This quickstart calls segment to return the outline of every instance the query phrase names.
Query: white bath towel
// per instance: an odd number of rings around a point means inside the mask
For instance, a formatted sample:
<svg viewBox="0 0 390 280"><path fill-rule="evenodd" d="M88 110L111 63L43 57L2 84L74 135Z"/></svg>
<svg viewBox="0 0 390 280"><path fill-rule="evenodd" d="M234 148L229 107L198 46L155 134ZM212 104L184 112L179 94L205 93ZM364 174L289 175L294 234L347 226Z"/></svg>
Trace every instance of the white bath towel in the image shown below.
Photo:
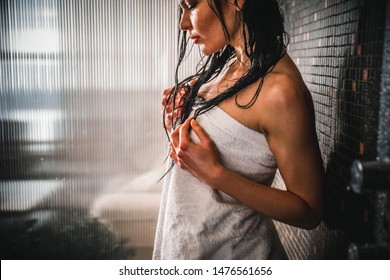
<svg viewBox="0 0 390 280"><path fill-rule="evenodd" d="M178 166L175 166L165 178L155 240L153 258L158 259L278 259L286 257L272 220L248 208L233 198L222 192L214 190L200 181ZM215 143L224 166L237 173L247 178L265 185L270 186L273 180L277 168L274 157L263 134L247 128L218 107L214 108L197 118L198 123L203 127ZM199 141L195 133L191 131L191 139L195 142Z"/></svg>

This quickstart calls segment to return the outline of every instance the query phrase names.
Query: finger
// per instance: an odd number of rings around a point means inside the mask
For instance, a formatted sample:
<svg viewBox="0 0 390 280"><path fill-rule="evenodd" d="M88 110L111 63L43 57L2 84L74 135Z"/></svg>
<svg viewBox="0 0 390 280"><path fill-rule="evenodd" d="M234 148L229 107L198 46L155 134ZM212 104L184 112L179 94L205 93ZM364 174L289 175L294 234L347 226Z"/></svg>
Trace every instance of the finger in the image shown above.
<svg viewBox="0 0 390 280"><path fill-rule="evenodd" d="M180 117L182 110L183 109L175 109L175 111L170 115L174 116L172 117L176 119L179 117Z"/></svg>
<svg viewBox="0 0 390 280"><path fill-rule="evenodd" d="M169 144L171 149L170 153L170 157L177 163L179 160L179 159L176 153L176 148L173 142L171 141Z"/></svg>
<svg viewBox="0 0 390 280"><path fill-rule="evenodd" d="M162 103L162 105L166 106L165 105L167 102L169 93L171 92L172 88L167 88L169 89L165 89L163 92Z"/></svg>
<svg viewBox="0 0 390 280"><path fill-rule="evenodd" d="M188 170L188 168L184 161L176 154L176 152L174 144L171 141L170 143L171 149L170 154L170 158L181 168L185 170Z"/></svg>
<svg viewBox="0 0 390 280"><path fill-rule="evenodd" d="M167 120L171 125L172 121L172 114L167 114L166 117Z"/></svg>
<svg viewBox="0 0 390 280"><path fill-rule="evenodd" d="M179 96L181 97L182 96L187 92L187 88L186 87L182 87L179 92L181 94Z"/></svg>
<svg viewBox="0 0 390 280"><path fill-rule="evenodd" d="M172 105L170 104L166 105L163 106L165 106L165 110L167 113L171 113L172 111Z"/></svg>
<svg viewBox="0 0 390 280"><path fill-rule="evenodd" d="M180 143L182 144L188 142L189 138L189 132L191 120L195 117L190 117L183 123L180 129Z"/></svg>
<svg viewBox="0 0 390 280"><path fill-rule="evenodd" d="M176 154L176 152L175 145L174 145L172 140L169 142L170 152Z"/></svg>
<svg viewBox="0 0 390 280"><path fill-rule="evenodd" d="M196 79L192 79L188 84L191 86L193 86L195 84L197 80Z"/></svg>
<svg viewBox="0 0 390 280"><path fill-rule="evenodd" d="M178 159L176 155L172 150L170 153L170 158L177 164L179 160Z"/></svg>
<svg viewBox="0 0 390 280"><path fill-rule="evenodd" d="M172 157L173 157L176 164L181 168L185 170L188 170L188 167L183 159L180 158L177 154L173 153L172 152Z"/></svg>
<svg viewBox="0 0 390 280"><path fill-rule="evenodd" d="M178 161L177 163L181 169L182 168L183 170L187 170L188 171L189 169L187 165L186 165L184 161L179 158L178 157Z"/></svg>
<svg viewBox="0 0 390 280"><path fill-rule="evenodd" d="M162 117L163 127L166 127L168 131L171 131L172 125L172 113L171 113L169 108L166 108L168 109L162 111Z"/></svg>
<svg viewBox="0 0 390 280"><path fill-rule="evenodd" d="M166 96L172 91L172 87L167 89L166 88L163 92L163 95Z"/></svg>
<svg viewBox="0 0 390 280"><path fill-rule="evenodd" d="M167 99L166 95L163 95L162 99L161 100L162 105L165 106L167 101Z"/></svg>
<svg viewBox="0 0 390 280"><path fill-rule="evenodd" d="M191 126L197 136L199 137L200 141L200 142L204 142L209 143L212 141L210 137L207 133L203 128L203 127L199 125L197 121L194 119L192 119L191 122Z"/></svg>
<svg viewBox="0 0 390 280"><path fill-rule="evenodd" d="M181 95L179 99L178 98L175 105L180 108L181 107L185 104L185 98L186 94L182 94L184 95Z"/></svg>
<svg viewBox="0 0 390 280"><path fill-rule="evenodd" d="M182 125L181 124L177 126L171 134L171 141L175 147L177 147L179 143L179 139L180 131Z"/></svg>
<svg viewBox="0 0 390 280"><path fill-rule="evenodd" d="M184 103L185 96L188 94L188 90L184 87L182 88L181 88L177 95L175 97L175 107L179 107L183 105Z"/></svg>

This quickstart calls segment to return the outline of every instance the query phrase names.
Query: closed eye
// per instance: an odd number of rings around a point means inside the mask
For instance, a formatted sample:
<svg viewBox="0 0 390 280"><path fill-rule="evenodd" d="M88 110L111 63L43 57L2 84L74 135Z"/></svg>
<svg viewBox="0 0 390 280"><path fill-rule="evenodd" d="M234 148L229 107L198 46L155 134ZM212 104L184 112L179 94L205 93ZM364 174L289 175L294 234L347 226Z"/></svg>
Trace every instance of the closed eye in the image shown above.
<svg viewBox="0 0 390 280"><path fill-rule="evenodd" d="M193 3L195 4L187 4L188 9L192 11L193 10L194 10L197 4L198 3Z"/></svg>

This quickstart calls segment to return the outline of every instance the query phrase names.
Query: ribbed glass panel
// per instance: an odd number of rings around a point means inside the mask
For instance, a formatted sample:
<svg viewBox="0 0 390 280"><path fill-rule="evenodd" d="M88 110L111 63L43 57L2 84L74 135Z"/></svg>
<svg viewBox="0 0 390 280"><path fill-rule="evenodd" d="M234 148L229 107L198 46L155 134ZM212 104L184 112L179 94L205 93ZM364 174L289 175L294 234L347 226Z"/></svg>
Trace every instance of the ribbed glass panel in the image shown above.
<svg viewBox="0 0 390 280"><path fill-rule="evenodd" d="M0 64L0 209L1 253L2 259L47 259L150 258L161 189L160 177L165 173L164 159L167 155L166 140L161 124L161 90L172 85L177 53L177 1L167 0L2 0L0 4ZM188 59L183 71L188 74L196 68L196 54Z"/></svg>

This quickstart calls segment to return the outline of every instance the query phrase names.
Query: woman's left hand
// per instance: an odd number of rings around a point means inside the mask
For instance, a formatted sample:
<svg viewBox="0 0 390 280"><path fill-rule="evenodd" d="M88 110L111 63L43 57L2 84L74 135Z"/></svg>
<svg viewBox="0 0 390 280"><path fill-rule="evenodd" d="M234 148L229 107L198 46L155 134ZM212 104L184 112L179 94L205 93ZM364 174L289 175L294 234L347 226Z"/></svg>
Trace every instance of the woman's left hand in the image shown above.
<svg viewBox="0 0 390 280"><path fill-rule="evenodd" d="M208 185L212 186L215 179L218 179L218 175L222 167L219 155L214 143L206 132L197 122L193 117L189 117L184 123L180 125L172 132L170 145L171 147L170 157L174 160L177 165ZM198 144L193 143L190 138L190 129L191 127L200 140Z"/></svg>

